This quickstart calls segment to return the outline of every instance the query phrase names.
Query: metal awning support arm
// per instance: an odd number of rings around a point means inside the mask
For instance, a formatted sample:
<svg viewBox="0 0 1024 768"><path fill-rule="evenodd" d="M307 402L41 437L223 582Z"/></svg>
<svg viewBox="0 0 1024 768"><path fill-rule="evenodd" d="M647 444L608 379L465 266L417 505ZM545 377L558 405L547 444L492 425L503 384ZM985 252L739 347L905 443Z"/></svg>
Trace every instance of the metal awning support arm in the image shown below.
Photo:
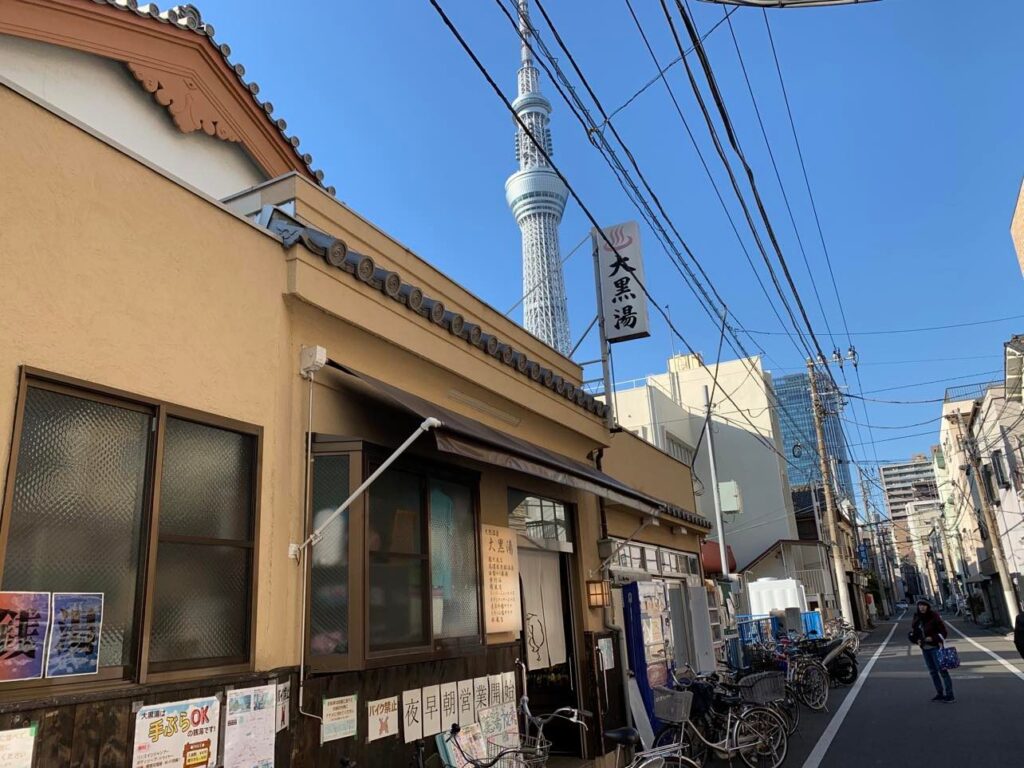
<svg viewBox="0 0 1024 768"><path fill-rule="evenodd" d="M442 422L434 417L427 417L420 425L358 488L316 529L312 532L304 542L290 545L289 554L292 558L298 560L302 551L317 544L323 538L325 530L371 485L423 434L430 430L442 427Z"/></svg>

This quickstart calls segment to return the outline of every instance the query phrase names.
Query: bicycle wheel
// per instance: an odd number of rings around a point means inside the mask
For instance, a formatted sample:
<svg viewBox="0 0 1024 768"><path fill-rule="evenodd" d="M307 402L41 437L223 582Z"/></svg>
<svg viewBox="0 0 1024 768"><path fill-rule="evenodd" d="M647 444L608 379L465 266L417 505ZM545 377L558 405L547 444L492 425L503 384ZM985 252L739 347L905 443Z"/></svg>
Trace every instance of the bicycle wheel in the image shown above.
<svg viewBox="0 0 1024 768"><path fill-rule="evenodd" d="M653 745L655 749L663 748L676 744L680 745L680 754L665 758L665 764L668 768L685 767L692 764L700 768L704 765L707 755L707 748L695 737L686 731L683 725L668 724L658 733ZM642 766L647 766L646 762Z"/></svg>
<svg viewBox="0 0 1024 768"><path fill-rule="evenodd" d="M788 750L788 740L785 721L778 713L766 707L755 707L746 711L739 716L734 732L735 744L744 763L751 768L779 768L784 761Z"/></svg>
<svg viewBox="0 0 1024 768"><path fill-rule="evenodd" d="M823 711L827 703L829 692L829 675L824 665L816 661L806 663L802 668L795 682L798 696L803 703L810 708L817 711Z"/></svg>
<svg viewBox="0 0 1024 768"><path fill-rule="evenodd" d="M797 699L788 685L786 687L785 698L772 703L772 708L776 710L782 716L786 723L788 736L792 736L797 731L800 721L800 706Z"/></svg>

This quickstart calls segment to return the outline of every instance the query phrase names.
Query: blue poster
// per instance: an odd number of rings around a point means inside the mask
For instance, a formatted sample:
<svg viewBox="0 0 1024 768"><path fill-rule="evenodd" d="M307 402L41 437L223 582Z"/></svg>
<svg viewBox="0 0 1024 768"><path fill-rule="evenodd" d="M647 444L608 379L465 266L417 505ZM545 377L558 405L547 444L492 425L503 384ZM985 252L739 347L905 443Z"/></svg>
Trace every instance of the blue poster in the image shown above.
<svg viewBox="0 0 1024 768"><path fill-rule="evenodd" d="M97 674L98 666L104 593L63 593L55 592L52 597L50 638L46 664L46 677L60 677Z"/></svg>

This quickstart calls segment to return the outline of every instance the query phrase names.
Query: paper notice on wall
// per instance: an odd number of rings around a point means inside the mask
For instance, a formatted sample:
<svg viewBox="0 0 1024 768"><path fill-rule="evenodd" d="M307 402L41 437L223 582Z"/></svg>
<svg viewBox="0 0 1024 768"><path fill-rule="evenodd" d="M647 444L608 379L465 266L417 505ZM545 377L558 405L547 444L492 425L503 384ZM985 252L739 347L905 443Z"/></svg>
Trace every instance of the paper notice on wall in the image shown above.
<svg viewBox="0 0 1024 768"><path fill-rule="evenodd" d="M226 704L224 764L225 768L272 768L274 762L276 705L276 684L228 691Z"/></svg>
<svg viewBox="0 0 1024 768"><path fill-rule="evenodd" d="M484 710L478 714L478 720L485 742L490 744L497 743L507 747L519 747L517 710L515 704L501 704Z"/></svg>
<svg viewBox="0 0 1024 768"><path fill-rule="evenodd" d="M352 695L341 697L323 699L321 743L352 737L356 736L358 716L357 703L358 695Z"/></svg>
<svg viewBox="0 0 1024 768"><path fill-rule="evenodd" d="M475 722L474 691L473 679L458 681L457 686L458 708L458 717L457 722L463 726Z"/></svg>
<svg viewBox="0 0 1024 768"><path fill-rule="evenodd" d="M384 738L398 735L399 723L399 713L398 696L368 702L367 706L368 728L368 741L373 741Z"/></svg>
<svg viewBox="0 0 1024 768"><path fill-rule="evenodd" d="M43 676L50 619L50 592L0 592L0 683L20 680L37 679Z"/></svg>
<svg viewBox="0 0 1024 768"><path fill-rule="evenodd" d="M474 693L474 712L478 714L480 710L490 707L488 680L485 676L473 679Z"/></svg>
<svg viewBox="0 0 1024 768"><path fill-rule="evenodd" d="M503 702L503 698L502 678L501 674L488 675L489 702L492 707Z"/></svg>
<svg viewBox="0 0 1024 768"><path fill-rule="evenodd" d="M543 669L566 662L565 620L562 607L559 556L554 553L523 549L519 554L523 587L523 601L526 624L525 631L526 659L529 670Z"/></svg>
<svg viewBox="0 0 1024 768"><path fill-rule="evenodd" d="M456 683L450 683L440 685L441 709L441 732L450 729L452 725L459 722L459 718L458 697L457 692L458 688Z"/></svg>
<svg viewBox="0 0 1024 768"><path fill-rule="evenodd" d="M0 731L0 768L32 768L33 752L37 728L34 724L29 727Z"/></svg>
<svg viewBox="0 0 1024 768"><path fill-rule="evenodd" d="M600 638L598 641L598 654L599 666L602 671L611 670L615 668L614 644L612 638Z"/></svg>
<svg viewBox="0 0 1024 768"><path fill-rule="evenodd" d="M501 703L516 703L516 686L515 673L510 671L501 674L502 688L502 692Z"/></svg>
<svg viewBox="0 0 1024 768"><path fill-rule="evenodd" d="M481 528L481 544L483 551L484 573L485 631L489 633L519 631L522 626L520 603L519 570L515 533L509 528L484 524Z"/></svg>
<svg viewBox="0 0 1024 768"><path fill-rule="evenodd" d="M423 726L421 689L412 689L402 693L402 722L403 734L405 743L413 742L423 737Z"/></svg>
<svg viewBox="0 0 1024 768"><path fill-rule="evenodd" d="M435 735L441 731L441 713L440 686L434 686L426 686L422 688L423 712L423 736L426 737Z"/></svg>
<svg viewBox="0 0 1024 768"><path fill-rule="evenodd" d="M276 731L279 732L287 728L290 722L291 679L277 683L276 700Z"/></svg>
<svg viewBox="0 0 1024 768"><path fill-rule="evenodd" d="M141 707L136 713L132 768L164 768L168 766L212 766L217 764L220 720L220 702L215 696Z"/></svg>
<svg viewBox="0 0 1024 768"><path fill-rule="evenodd" d="M103 593L53 593L50 612L51 628L46 665L46 677L65 677L97 674L99 670L99 659L104 597Z"/></svg>

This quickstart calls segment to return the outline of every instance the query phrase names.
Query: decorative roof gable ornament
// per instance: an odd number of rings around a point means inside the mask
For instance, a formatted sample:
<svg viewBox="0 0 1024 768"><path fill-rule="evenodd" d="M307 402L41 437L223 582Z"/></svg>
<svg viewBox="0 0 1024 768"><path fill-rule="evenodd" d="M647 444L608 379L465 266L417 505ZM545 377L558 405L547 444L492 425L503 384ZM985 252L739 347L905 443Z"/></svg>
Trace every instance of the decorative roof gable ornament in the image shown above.
<svg viewBox="0 0 1024 768"><path fill-rule="evenodd" d="M201 130L208 135L230 142L240 142L240 136L215 109L213 105L191 78L181 75L160 70L133 62L128 62L127 66L146 91L152 94L159 105L166 107L178 129L185 133Z"/></svg>

